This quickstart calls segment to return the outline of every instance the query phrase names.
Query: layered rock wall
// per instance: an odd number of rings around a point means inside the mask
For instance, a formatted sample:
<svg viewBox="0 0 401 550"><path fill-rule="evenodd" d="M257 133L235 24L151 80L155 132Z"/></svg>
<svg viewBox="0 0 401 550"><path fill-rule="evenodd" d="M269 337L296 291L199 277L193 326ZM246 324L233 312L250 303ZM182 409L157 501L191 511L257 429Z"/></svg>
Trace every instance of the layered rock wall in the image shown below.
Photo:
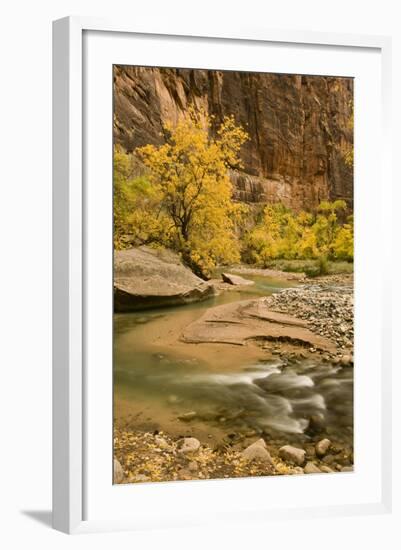
<svg viewBox="0 0 401 550"><path fill-rule="evenodd" d="M167 121L174 123L180 119L191 104L213 115L217 127L225 115L234 115L237 123L242 125L250 135L250 140L243 146L241 154L244 166L241 172L231 172L236 198L251 203L280 201L295 209L312 209L323 199L345 199L352 209L353 187L353 171L344 160L347 152L352 148L353 134L351 122L353 93L353 80L349 78L183 69L166 69L124 66L114 66L114 139L129 151L148 143L157 144L163 142L163 124Z"/></svg>

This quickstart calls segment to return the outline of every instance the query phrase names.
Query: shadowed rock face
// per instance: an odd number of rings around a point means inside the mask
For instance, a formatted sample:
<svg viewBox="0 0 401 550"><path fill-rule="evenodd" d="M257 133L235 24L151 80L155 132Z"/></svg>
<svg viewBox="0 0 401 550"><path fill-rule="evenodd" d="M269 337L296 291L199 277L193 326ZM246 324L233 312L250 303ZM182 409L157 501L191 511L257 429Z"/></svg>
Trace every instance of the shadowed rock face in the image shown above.
<svg viewBox="0 0 401 550"><path fill-rule="evenodd" d="M249 132L250 140L242 147L243 171L232 171L231 175L237 199L251 203L280 201L295 209L315 207L321 200L344 198L352 208L353 182L352 169L344 163L344 154L352 145L353 134L350 125L353 80L349 78L177 69L156 69L139 67L114 66L114 140L130 151L147 143L160 144L163 140L163 125L166 121L177 122L191 103L214 116L216 128L225 115L234 115L237 122Z"/></svg>
<svg viewBox="0 0 401 550"><path fill-rule="evenodd" d="M202 300L214 295L214 287L210 284L203 281L195 275L181 263L177 255L168 251L156 251L146 247L114 251L114 312L126 312L155 307L160 307L185 304Z"/></svg>

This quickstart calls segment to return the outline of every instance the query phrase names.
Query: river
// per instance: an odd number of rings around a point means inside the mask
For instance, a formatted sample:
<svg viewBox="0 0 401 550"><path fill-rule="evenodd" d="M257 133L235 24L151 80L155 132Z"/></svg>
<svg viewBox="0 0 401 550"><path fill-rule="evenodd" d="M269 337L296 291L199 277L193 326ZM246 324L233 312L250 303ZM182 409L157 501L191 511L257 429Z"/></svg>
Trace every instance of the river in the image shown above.
<svg viewBox="0 0 401 550"><path fill-rule="evenodd" d="M308 359L288 363L279 357L265 360L261 349L255 346L233 346L225 344L178 344L174 336L190 323L200 317L206 308L230 302L269 295L295 283L264 277L246 275L256 284L237 290L230 290L206 301L184 306L114 315L114 419L117 426L135 430L163 431L174 437L192 435L205 442L213 444L241 435L249 436L262 433L280 442L303 442L308 439L312 419L314 424L323 425L326 433L337 441L352 445L353 429L353 370L316 359Z"/></svg>

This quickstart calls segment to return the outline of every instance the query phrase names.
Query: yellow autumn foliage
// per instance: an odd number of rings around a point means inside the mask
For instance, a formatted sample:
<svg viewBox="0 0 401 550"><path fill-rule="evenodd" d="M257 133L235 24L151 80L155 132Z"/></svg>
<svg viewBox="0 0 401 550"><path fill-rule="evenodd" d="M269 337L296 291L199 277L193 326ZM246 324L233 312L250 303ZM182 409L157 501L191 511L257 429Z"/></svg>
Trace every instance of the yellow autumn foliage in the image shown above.
<svg viewBox="0 0 401 550"><path fill-rule="evenodd" d="M201 275L208 275L216 264L237 262L240 258L240 244L235 231L236 220L244 210L245 206L232 201L232 186L227 169L241 166L239 154L241 146L247 138L247 134L241 127L236 125L233 117L226 117L213 138L210 131L212 120L205 112L197 112L191 108L183 119L175 126L166 123L164 130L167 137L166 142L159 146L149 144L135 151L148 170L148 178L160 205L159 216L165 216L164 222L169 224L168 233L169 246L181 253L184 260L194 271Z"/></svg>
<svg viewBox="0 0 401 550"><path fill-rule="evenodd" d="M229 169L241 168L240 149L249 136L232 118L227 116L213 134L210 128L215 121L204 112L190 109L175 126L166 123L164 130L165 141L160 145L146 145L129 154L117 145L114 152L114 245L116 249L145 244L167 247L180 253L185 263L198 275L208 278L216 265L236 263L241 260L263 266L276 259L316 259L323 265L329 260L353 260L353 219L349 216L345 224L346 203L342 200L321 202L315 212L294 212L280 204L265 205L262 212L256 213L243 204L234 201Z"/></svg>
<svg viewBox="0 0 401 550"><path fill-rule="evenodd" d="M264 208L262 220L252 229L245 234L244 239L243 259L266 267L273 259L317 259L322 258L334 260L353 260L353 222L350 216L347 224L341 225L338 218L340 212L346 211L346 203L340 199L333 202L325 201L321 202L316 213L301 212L296 214L281 204L268 205Z"/></svg>

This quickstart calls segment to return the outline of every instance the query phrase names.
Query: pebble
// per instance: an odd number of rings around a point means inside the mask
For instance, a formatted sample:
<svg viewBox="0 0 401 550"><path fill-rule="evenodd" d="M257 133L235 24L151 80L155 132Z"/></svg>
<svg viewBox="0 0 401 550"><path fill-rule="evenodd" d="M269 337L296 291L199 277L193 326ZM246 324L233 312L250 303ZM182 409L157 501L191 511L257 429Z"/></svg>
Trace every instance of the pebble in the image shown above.
<svg viewBox="0 0 401 550"><path fill-rule="evenodd" d="M321 472L328 473L333 473L334 471L334 470L326 465L321 465L320 468Z"/></svg>
<svg viewBox="0 0 401 550"><path fill-rule="evenodd" d="M331 446L331 442L329 439L325 438L316 443L315 450L317 457L321 457L325 456Z"/></svg>
<svg viewBox="0 0 401 550"><path fill-rule="evenodd" d="M188 469L192 472L197 471L199 469L198 464L196 461L191 461L188 465Z"/></svg>
<svg viewBox="0 0 401 550"><path fill-rule="evenodd" d="M333 464L336 460L336 456L329 454L327 455L326 455L322 458L322 462L329 465Z"/></svg>
<svg viewBox="0 0 401 550"><path fill-rule="evenodd" d="M184 468L182 468L182 469L178 471L178 479L183 480L192 480L193 478L193 474L188 470Z"/></svg>
<svg viewBox="0 0 401 550"><path fill-rule="evenodd" d="M150 481L150 478L147 476L143 474L138 474L133 478L134 482L145 482Z"/></svg>
<svg viewBox="0 0 401 550"><path fill-rule="evenodd" d="M292 470L291 474L303 474L305 473L302 467L298 466L295 466Z"/></svg>
<svg viewBox="0 0 401 550"><path fill-rule="evenodd" d="M163 450L167 450L171 448L170 446L164 438L160 436L156 435L155 438L155 442L158 446L159 448Z"/></svg>
<svg viewBox="0 0 401 550"><path fill-rule="evenodd" d="M304 468L304 473L307 474L317 473L321 473L321 470L312 462L307 462L307 463Z"/></svg>
<svg viewBox="0 0 401 550"><path fill-rule="evenodd" d="M261 460L267 462L272 463L272 459L266 447L266 442L262 439L260 439L255 442L247 447L242 453L242 457L248 461L257 460Z"/></svg>
<svg viewBox="0 0 401 550"><path fill-rule="evenodd" d="M200 442L198 439L191 437L187 437L182 439L178 442L178 452L182 454L188 454L195 453L199 450L200 446Z"/></svg>
<svg viewBox="0 0 401 550"><path fill-rule="evenodd" d="M279 449L279 454L280 458L284 459L285 461L292 462L300 466L305 462L305 454L306 454L305 450L289 445L285 445Z"/></svg>

